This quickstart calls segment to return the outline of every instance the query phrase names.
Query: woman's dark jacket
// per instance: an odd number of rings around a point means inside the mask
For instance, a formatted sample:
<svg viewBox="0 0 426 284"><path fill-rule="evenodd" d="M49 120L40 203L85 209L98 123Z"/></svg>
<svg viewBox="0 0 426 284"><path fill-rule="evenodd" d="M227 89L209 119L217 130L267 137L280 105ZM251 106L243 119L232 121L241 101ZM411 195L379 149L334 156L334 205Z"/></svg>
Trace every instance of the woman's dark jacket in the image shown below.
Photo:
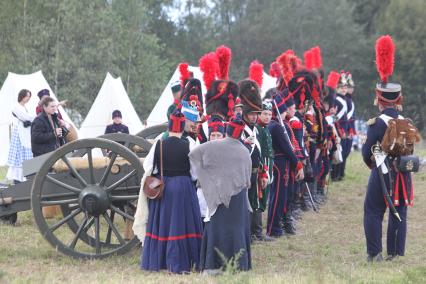
<svg viewBox="0 0 426 284"><path fill-rule="evenodd" d="M32 123L31 128L31 141L33 156L35 157L56 150L60 145L60 141L56 136L53 128L45 112L42 112L36 117ZM55 125L55 127L59 127L59 123L56 113L52 117L53 122Z"/></svg>

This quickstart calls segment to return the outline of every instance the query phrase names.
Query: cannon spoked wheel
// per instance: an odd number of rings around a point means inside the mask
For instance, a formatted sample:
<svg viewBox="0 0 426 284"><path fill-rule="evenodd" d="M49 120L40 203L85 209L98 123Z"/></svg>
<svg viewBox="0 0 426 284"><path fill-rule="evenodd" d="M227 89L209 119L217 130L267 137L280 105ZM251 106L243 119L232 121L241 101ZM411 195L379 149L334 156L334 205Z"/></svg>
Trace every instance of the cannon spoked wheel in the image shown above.
<svg viewBox="0 0 426 284"><path fill-rule="evenodd" d="M168 130L168 125L166 124L161 124L157 125L150 127L144 129L138 133L137 132L137 136L147 139L153 140L154 139L162 133Z"/></svg>
<svg viewBox="0 0 426 284"><path fill-rule="evenodd" d="M34 179L31 195L31 202L33 214L37 225L44 238L56 249L69 256L80 258L102 258L116 254L124 254L140 242L135 238L128 240L123 237L122 232L125 228L127 220L134 220L133 216L127 214L123 208L123 203L137 201L143 169L139 158L132 152L121 144L100 138L78 140L67 144L53 152L41 167ZM52 205L66 206L70 214L65 214L58 220L47 220L42 213L42 207ZM110 158L96 157L95 153L107 149L110 154ZM85 157L71 157L74 152L84 150L86 153ZM78 230L72 230L67 224L71 221L78 223ZM122 168L117 174L111 170L118 162Z"/></svg>
<svg viewBox="0 0 426 284"><path fill-rule="evenodd" d="M149 141L141 137L122 133L110 133L97 137L117 142L128 148L138 156L138 157L143 158L147 155L152 145ZM95 239L87 234L84 230L80 235L80 239L91 246L95 246ZM126 213L133 215L136 210L136 205L137 201L130 201L125 204L125 208L129 208ZM79 224L72 217L67 223L67 224L74 233L78 232ZM63 216L71 215L71 210L69 209L73 207L69 204L64 204L66 205L61 205L61 209ZM83 157L86 153L86 149L79 149L72 154L73 157ZM117 244L111 244L107 238L106 242L101 241L101 246L113 247L117 247ZM104 149L102 152L104 156L108 155ZM114 212L112 212L111 218L114 218ZM118 165L115 169L119 169Z"/></svg>

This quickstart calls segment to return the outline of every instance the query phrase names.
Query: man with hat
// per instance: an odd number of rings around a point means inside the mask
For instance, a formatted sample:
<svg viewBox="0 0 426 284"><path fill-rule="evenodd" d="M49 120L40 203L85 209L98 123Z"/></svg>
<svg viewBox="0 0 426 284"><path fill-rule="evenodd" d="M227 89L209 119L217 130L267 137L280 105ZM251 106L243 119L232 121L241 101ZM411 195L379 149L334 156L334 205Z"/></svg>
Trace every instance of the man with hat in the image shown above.
<svg viewBox="0 0 426 284"><path fill-rule="evenodd" d="M288 132L292 143L296 157L302 161L307 159L307 154L304 143L304 135L303 116L296 108L295 102L292 96L289 94L285 104L287 108L286 115L286 119L283 123L291 130ZM302 198L301 181L297 181L293 178L296 172L292 171L290 178L289 187L287 196L286 211L283 217L283 228L285 232L290 235L294 235L296 232L296 220L301 217ZM286 89L284 93L285 94L289 91Z"/></svg>
<svg viewBox="0 0 426 284"><path fill-rule="evenodd" d="M364 226L368 258L368 262L378 262L383 260L382 253L382 223L387 207L389 207L389 214L387 232L387 260L391 260L398 256L403 256L405 252L407 225L407 206L413 205L413 182L410 172L404 172L396 167L395 163L401 155L391 152L391 147L387 150L385 140L390 123L396 124L400 121L408 121L399 114L402 107L401 85L396 83L389 83L389 77L393 74L395 46L391 37L387 35L379 38L376 42L376 64L381 80L376 86L376 94L375 103L381 113L378 117L368 121L367 139L362 148L362 154L364 162L371 170L364 205ZM403 139L407 138L407 143L419 142L420 136L414 125L409 122ZM415 141L409 141L408 133L415 131L417 136Z"/></svg>
<svg viewBox="0 0 426 284"><path fill-rule="evenodd" d="M299 180L303 179L303 164L297 157L295 153L295 148L292 142L291 128L284 121L287 115L287 108L286 101L289 97L283 97L281 93L277 93L273 99L273 117L268 126L271 135L274 154L273 179L270 192L268 213L267 232L268 236L275 237L281 237L283 233L283 229L281 224L284 214L287 210L286 206L287 202L288 192L292 186L290 178L292 170L296 172L295 179Z"/></svg>
<svg viewBox="0 0 426 284"><path fill-rule="evenodd" d="M347 118L348 108L347 102L345 98L347 91L347 78L346 73L342 71L339 82L337 87L336 104L336 109L337 109L335 125L339 136L341 140L342 152L342 156L347 150L347 140L349 133L349 127ZM332 180L339 181L343 179L343 174L344 162L332 166Z"/></svg>
<svg viewBox="0 0 426 284"><path fill-rule="evenodd" d="M168 108L167 113L167 118L170 119L170 115L171 115L178 105L181 99L181 83L180 81L176 81L172 83L171 88L172 93L174 101L173 102Z"/></svg>
<svg viewBox="0 0 426 284"><path fill-rule="evenodd" d="M122 123L122 114L120 110L114 110L112 113L112 117L113 123L108 125L107 126L105 130L105 134L114 133L122 133L129 134L129 130L127 126L123 124Z"/></svg>
<svg viewBox="0 0 426 284"><path fill-rule="evenodd" d="M260 188L258 190L259 200L260 202L259 207L262 213L266 210L267 202L269 197L270 185L272 183L273 173L273 156L272 139L268 127L272 117L272 100L264 100L262 103L262 111L259 115L257 120L256 127L258 133L257 137L260 145L261 151L261 163L263 166L263 171L267 174L268 180L267 186L264 189Z"/></svg>
<svg viewBox="0 0 426 284"><path fill-rule="evenodd" d="M256 82L249 79L246 79L239 82L239 96L243 105L243 119L246 124L241 138L248 148L249 149L252 162L252 169L251 186L248 192L249 196L250 204L253 210L251 221L251 232L253 240L269 241L272 239L262 234L262 213L265 208L261 206L263 194L263 191L266 187L268 182L267 173L262 162L261 146L257 136L258 136L258 130L256 126L258 115L262 110L262 102L258 86Z"/></svg>

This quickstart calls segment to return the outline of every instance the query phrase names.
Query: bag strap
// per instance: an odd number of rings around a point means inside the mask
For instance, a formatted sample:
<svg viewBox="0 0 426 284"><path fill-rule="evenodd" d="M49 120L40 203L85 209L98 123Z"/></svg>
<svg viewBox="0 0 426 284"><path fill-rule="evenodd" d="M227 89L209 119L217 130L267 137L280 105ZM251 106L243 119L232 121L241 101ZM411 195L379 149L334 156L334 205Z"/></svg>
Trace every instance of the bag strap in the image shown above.
<svg viewBox="0 0 426 284"><path fill-rule="evenodd" d="M160 171L161 179L163 182L163 148L162 141L160 138Z"/></svg>

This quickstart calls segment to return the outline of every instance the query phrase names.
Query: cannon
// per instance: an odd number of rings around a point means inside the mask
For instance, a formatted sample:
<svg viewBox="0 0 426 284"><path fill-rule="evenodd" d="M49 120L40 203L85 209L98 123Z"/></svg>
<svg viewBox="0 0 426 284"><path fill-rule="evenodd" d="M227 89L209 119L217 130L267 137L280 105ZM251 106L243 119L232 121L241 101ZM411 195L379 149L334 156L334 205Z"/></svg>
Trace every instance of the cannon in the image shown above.
<svg viewBox="0 0 426 284"><path fill-rule="evenodd" d="M0 217L18 212L31 210L36 224L43 237L57 250L66 255L77 258L85 258L98 259L127 253L139 243L138 239L130 233L140 189L140 184L143 173L142 163L149 151L155 138L167 129L167 125L159 125L142 130L136 135L118 134L109 134L91 139L82 139L68 143L54 151L24 162L23 171L26 178L25 182L10 186L0 191ZM42 209L50 206L58 206L60 213L52 218L46 218Z"/></svg>

